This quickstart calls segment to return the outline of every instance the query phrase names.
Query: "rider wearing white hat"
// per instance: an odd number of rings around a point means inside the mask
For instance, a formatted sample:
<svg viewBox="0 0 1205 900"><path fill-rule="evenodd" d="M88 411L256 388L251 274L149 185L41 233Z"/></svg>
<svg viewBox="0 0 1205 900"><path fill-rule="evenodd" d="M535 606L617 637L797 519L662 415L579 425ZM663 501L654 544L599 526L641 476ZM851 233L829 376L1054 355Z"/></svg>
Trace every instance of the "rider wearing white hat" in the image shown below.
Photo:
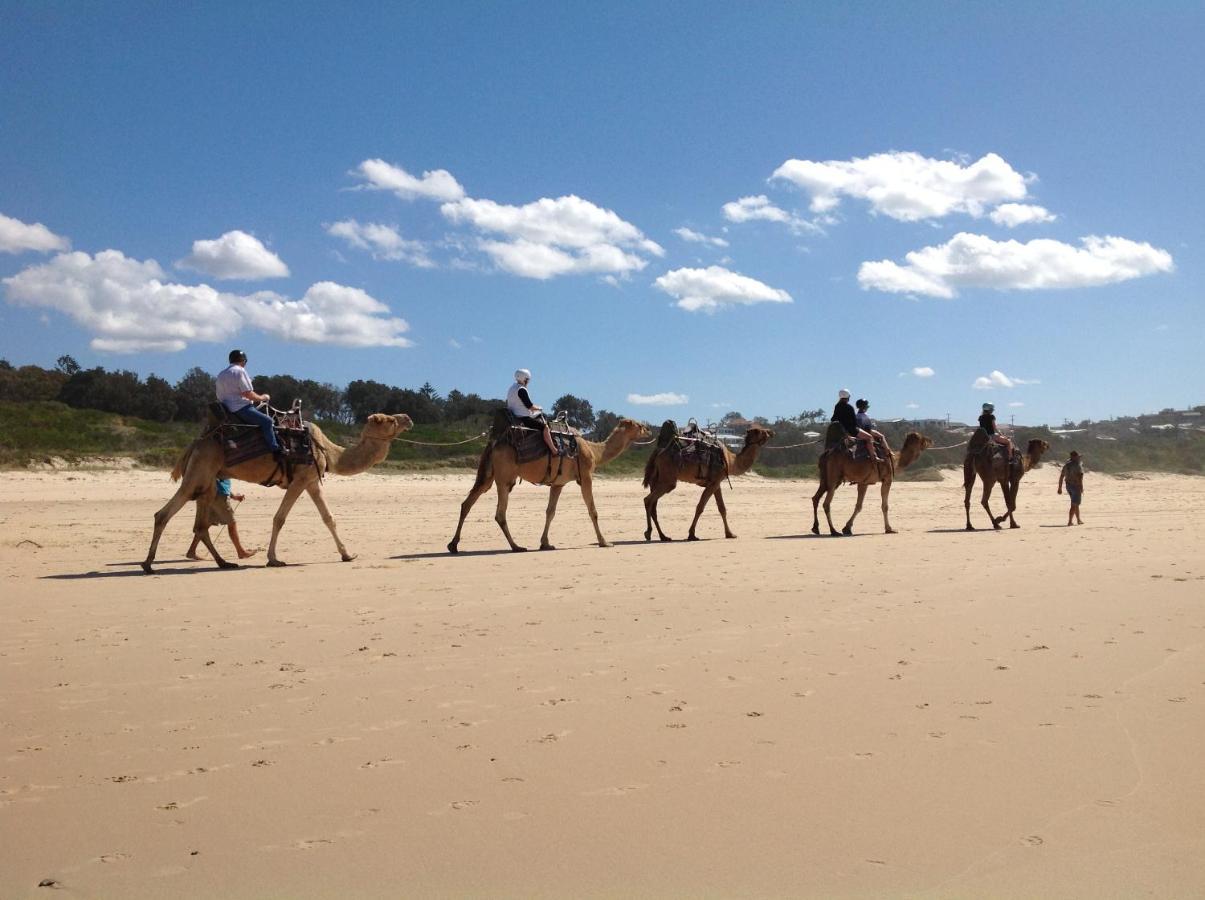
<svg viewBox="0 0 1205 900"><path fill-rule="evenodd" d="M515 381L507 392L506 404L509 412L524 426L542 430L544 441L551 455L555 456L559 454L552 440L550 431L542 412L542 407L533 403L526 387L531 378L531 372L523 367L514 372Z"/></svg>
<svg viewBox="0 0 1205 900"><path fill-rule="evenodd" d="M854 408L849 401L851 395L847 389L840 389L839 394L839 399L834 409L831 421L840 423L849 436L862 440L866 446L869 458L877 462L881 461L877 455L874 446L874 439L872 434L859 426Z"/></svg>

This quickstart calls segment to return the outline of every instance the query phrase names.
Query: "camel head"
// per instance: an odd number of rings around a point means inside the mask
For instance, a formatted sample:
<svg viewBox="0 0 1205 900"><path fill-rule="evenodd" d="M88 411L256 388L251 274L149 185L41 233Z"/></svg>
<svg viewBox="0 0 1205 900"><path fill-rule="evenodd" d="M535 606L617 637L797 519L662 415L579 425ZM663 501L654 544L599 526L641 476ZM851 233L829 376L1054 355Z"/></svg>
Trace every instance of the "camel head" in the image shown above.
<svg viewBox="0 0 1205 900"><path fill-rule="evenodd" d="M380 413L370 414L366 421L362 433L362 437L387 441L391 441L399 435L412 427L413 423L410 417L405 414L391 415Z"/></svg>
<svg viewBox="0 0 1205 900"><path fill-rule="evenodd" d="M917 453L930 448L933 444L932 439L918 432L910 432L905 436L904 446L907 447L912 444L916 445L915 449Z"/></svg>
<svg viewBox="0 0 1205 900"><path fill-rule="evenodd" d="M774 437L774 432L770 429L757 426L753 426L747 430L745 438L745 446L764 446L768 441Z"/></svg>
<svg viewBox="0 0 1205 900"><path fill-rule="evenodd" d="M1049 443L1040 439L1031 439L1027 445L1026 455L1030 462L1031 466L1036 466L1039 462L1042 455L1050 449Z"/></svg>
<svg viewBox="0 0 1205 900"><path fill-rule="evenodd" d="M617 424L612 434L619 432L629 441L642 440L650 437L651 431L648 425L628 418L623 418Z"/></svg>

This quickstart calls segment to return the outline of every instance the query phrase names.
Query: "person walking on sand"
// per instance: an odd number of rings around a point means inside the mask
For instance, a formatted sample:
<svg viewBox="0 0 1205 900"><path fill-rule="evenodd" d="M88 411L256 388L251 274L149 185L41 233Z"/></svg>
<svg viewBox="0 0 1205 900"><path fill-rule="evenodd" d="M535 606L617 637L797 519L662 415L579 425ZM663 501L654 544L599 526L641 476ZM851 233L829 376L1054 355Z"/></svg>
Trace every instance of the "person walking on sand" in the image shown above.
<svg viewBox="0 0 1205 900"><path fill-rule="evenodd" d="M542 431L544 441L551 455L555 457L559 454L553 442L547 422L543 414L542 407L533 403L526 388L532 376L529 370L520 368L514 372L515 381L507 392L506 404L508 410L521 425Z"/></svg>
<svg viewBox="0 0 1205 900"><path fill-rule="evenodd" d="M217 494L211 504L210 515L211 522L218 524L226 524L231 541L239 559L245 559L255 555L259 548L247 550L241 544L234 515L234 511L230 504L231 499L241 503L245 498L245 494L232 495L231 479L217 479ZM197 553L200 537L194 533L193 540L186 554L186 558L194 560L202 559Z"/></svg>
<svg viewBox="0 0 1205 900"><path fill-rule="evenodd" d="M1058 486L1058 493L1062 495L1065 482L1070 502L1067 526L1072 526L1073 522L1079 525L1083 524L1080 514L1080 506L1082 498L1084 471L1082 460L1078 452L1073 450L1070 454L1068 460L1061 469Z"/></svg>

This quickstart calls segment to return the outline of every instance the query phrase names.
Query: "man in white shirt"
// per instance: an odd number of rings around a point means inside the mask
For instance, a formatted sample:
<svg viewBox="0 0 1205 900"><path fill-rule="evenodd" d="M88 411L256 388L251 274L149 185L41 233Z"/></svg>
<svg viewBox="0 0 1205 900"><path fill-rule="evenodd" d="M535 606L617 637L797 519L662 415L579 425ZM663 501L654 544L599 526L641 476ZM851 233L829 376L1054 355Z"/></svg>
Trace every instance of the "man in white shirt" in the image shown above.
<svg viewBox="0 0 1205 900"><path fill-rule="evenodd" d="M247 424L258 426L263 434L265 442L274 455L279 454L280 450L273 427L272 418L255 408L254 403L268 403L270 395L255 393L251 380L245 369L247 357L243 350L231 350L228 358L230 365L216 376L216 397L232 415Z"/></svg>

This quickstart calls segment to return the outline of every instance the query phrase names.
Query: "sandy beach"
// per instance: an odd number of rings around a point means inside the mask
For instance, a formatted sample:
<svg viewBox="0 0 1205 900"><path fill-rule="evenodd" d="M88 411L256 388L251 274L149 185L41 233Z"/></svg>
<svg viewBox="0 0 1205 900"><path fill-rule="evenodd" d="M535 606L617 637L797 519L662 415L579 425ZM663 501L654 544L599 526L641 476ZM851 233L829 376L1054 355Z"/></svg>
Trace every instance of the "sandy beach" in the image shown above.
<svg viewBox="0 0 1205 900"><path fill-rule="evenodd" d="M600 480L595 487L603 530L616 547L598 549L577 491L566 489L552 533L559 552L510 554L494 521L492 492L471 513L458 557L444 551L472 475L330 477L325 490L343 538L359 559L344 565L308 499L297 504L281 540L282 571L254 564L234 573L185 560L192 510L171 522L154 577L140 573L154 512L172 492L165 473L134 470L0 473L0 897L220 897L1189 897L1205 895L1205 605L1205 479L1157 475L1123 479L1089 475L1082 527L1066 528L1066 498L1055 494L1058 466L1048 464L1025 477L1016 531L964 533L960 483L898 483L892 493L893 536L884 535L874 489L852 538L811 537L810 483L740 478L726 494L736 540L724 541L714 506L704 517L698 543L646 544L639 480ZM245 544L265 547L280 492L251 485L237 516ZM537 546L547 493L522 484L510 500L510 525L519 542ZM661 501L661 523L683 538L699 491L685 487ZM845 521L854 491L839 491L834 518Z"/></svg>

